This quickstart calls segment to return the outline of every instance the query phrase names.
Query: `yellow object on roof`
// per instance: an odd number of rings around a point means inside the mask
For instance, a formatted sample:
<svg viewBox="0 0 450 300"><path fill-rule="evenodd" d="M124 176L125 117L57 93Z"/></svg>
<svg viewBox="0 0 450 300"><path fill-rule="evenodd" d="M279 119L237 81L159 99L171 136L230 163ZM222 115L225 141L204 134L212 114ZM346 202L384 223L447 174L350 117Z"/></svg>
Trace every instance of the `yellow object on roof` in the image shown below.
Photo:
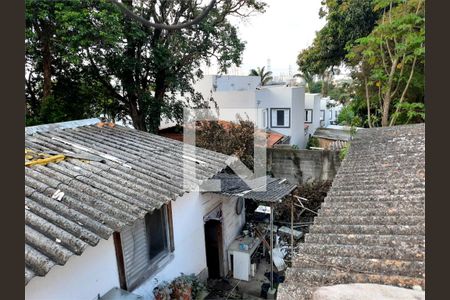
<svg viewBox="0 0 450 300"><path fill-rule="evenodd" d="M37 153L32 150L28 149L25 149L25 166L41 165L45 165L52 162L59 162L65 159L65 155L61 154L54 155L50 155L45 153Z"/></svg>

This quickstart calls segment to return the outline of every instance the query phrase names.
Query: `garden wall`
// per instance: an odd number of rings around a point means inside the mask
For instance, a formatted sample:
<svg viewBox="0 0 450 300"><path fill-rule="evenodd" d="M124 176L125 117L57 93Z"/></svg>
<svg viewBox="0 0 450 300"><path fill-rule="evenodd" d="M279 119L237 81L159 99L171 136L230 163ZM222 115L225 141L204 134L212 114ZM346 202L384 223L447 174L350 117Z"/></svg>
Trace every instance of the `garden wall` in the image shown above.
<svg viewBox="0 0 450 300"><path fill-rule="evenodd" d="M267 150L267 161L268 171L275 177L282 178L286 178L293 183L304 183L316 180L333 180L340 166L339 152L327 150L312 150L285 148L272 148Z"/></svg>

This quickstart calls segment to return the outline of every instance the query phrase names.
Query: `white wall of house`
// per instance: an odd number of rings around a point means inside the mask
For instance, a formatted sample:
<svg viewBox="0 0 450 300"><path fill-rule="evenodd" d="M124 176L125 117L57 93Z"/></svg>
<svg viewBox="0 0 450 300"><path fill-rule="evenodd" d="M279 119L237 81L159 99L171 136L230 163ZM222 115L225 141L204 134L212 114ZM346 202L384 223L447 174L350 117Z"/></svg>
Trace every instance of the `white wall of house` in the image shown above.
<svg viewBox="0 0 450 300"><path fill-rule="evenodd" d="M203 217L218 205L222 205L223 219L223 232L224 248L226 249L242 228L245 221L245 212L238 216L234 212L236 199L231 198L215 194L201 194L195 192L188 193L172 202L173 226L175 250L173 253L173 259L163 268L158 272L149 278L132 292L139 295L143 296L145 300L149 300L153 299L153 289L160 283L164 281L170 281L182 273L187 274L198 274L207 268ZM228 262L224 259L224 266Z"/></svg>
<svg viewBox="0 0 450 300"><path fill-rule="evenodd" d="M260 83L260 78L256 76L221 76L211 75L206 76L195 84L195 90L203 95L204 99L208 99L212 97L216 102L219 108L219 117L221 120L236 121L236 114L255 122L258 128L268 128L280 133L291 137L290 143L297 145L302 148L306 144L304 130L304 110L305 104L304 87L293 87L284 85L259 87ZM290 116L286 114L285 119L289 119L289 126L279 127L271 127L272 108L286 109L290 109ZM264 126L264 111L266 111L268 126Z"/></svg>
<svg viewBox="0 0 450 300"><path fill-rule="evenodd" d="M297 88L293 88L292 91L293 95L292 100L292 125L291 140L291 144L299 146L299 148L305 148L307 143L307 138L304 126L305 116L304 109L305 111L305 93L303 87L299 87Z"/></svg>
<svg viewBox="0 0 450 300"><path fill-rule="evenodd" d="M328 127L326 126L330 125L330 115L329 110L327 107L327 102L329 99L329 97L323 97L325 98L321 98L320 103L320 109L324 111L325 111L324 121L323 123L323 127Z"/></svg>
<svg viewBox="0 0 450 300"><path fill-rule="evenodd" d="M25 286L25 299L30 300L93 300L109 291L111 288L119 286L119 279L113 238L111 236L109 240L101 240L97 246L93 247L88 246L81 256L74 256L70 258L64 266L54 266L45 277L35 277Z"/></svg>
<svg viewBox="0 0 450 300"><path fill-rule="evenodd" d="M259 76L231 76L227 75L223 76L214 75L213 78L213 83L216 87L216 91L243 91L248 90L252 91L256 89L260 85L261 81Z"/></svg>
<svg viewBox="0 0 450 300"><path fill-rule="evenodd" d="M207 268L203 217L216 207L221 204L223 215L222 227L223 229L224 267L227 273L227 259L226 250L231 243L241 230L245 222L245 209L239 216L235 213L236 197L230 197L214 194L200 194L195 192L186 194L172 202L173 229L175 249L169 263L131 292L143 296L145 300L153 300L153 288L162 281L169 281L183 273L188 274L198 274ZM25 288L26 300L96 300L98 295L102 296L112 288L120 286L114 243L112 237L108 240L101 240L97 246L87 248L81 256L74 256L63 266L56 266L44 277L34 277Z"/></svg>
<svg viewBox="0 0 450 300"><path fill-rule="evenodd" d="M309 93L305 93L305 110L312 110L312 123L308 123L309 127L308 132L309 134L313 135L316 129L320 127L320 108L321 104L320 102L321 96L319 93L313 94Z"/></svg>

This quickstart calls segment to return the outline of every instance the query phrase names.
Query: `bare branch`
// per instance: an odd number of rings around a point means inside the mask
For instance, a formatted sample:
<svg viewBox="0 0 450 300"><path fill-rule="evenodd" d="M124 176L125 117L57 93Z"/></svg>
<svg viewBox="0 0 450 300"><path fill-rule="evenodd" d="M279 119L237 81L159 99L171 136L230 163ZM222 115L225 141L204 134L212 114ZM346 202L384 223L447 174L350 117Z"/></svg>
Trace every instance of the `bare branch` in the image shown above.
<svg viewBox="0 0 450 300"><path fill-rule="evenodd" d="M394 113L389 126L391 126L394 124L396 117L398 114L400 107L400 105L403 101L405 97L406 93L408 89L414 73L416 61L417 61L417 57L415 56L413 61L410 74L406 85L403 91L400 99L397 105L395 113Z"/></svg>
<svg viewBox="0 0 450 300"><path fill-rule="evenodd" d="M142 17L135 14L127 7L122 3L115 0L107 0L114 4L127 16L139 22L148 27L154 28L162 30L175 30L185 28L197 24L203 20L215 5L216 0L211 0L210 4L202 11L202 13L195 18L189 21L183 23L171 24L173 25L158 23L154 23L147 20Z"/></svg>

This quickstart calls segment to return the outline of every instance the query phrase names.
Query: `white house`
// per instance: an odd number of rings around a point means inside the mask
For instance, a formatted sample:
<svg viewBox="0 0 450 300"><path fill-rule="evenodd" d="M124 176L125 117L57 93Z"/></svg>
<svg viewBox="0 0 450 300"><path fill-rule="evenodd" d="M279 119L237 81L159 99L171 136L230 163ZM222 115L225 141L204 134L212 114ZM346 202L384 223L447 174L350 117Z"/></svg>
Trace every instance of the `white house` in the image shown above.
<svg viewBox="0 0 450 300"><path fill-rule="evenodd" d="M314 134L315 130L321 126L321 94L317 93L312 94L307 92L305 95L305 122L308 126L308 136Z"/></svg>
<svg viewBox="0 0 450 300"><path fill-rule="evenodd" d="M200 181L210 178L226 167L227 156L203 149L192 147L184 148L184 143L119 126L109 126L103 123L94 125L95 120L89 120L26 128L25 141L26 152L25 175L25 295L27 300L90 300L99 299L111 289L119 287L147 299L153 299L152 289L161 281L170 280L182 273L189 274L194 273L203 278L223 276L228 272L226 249L239 233L245 221L245 211L237 212L236 205L237 198L192 190ZM192 166L182 169L187 161L197 166L197 175L193 176ZM211 231L217 234L212 237L204 234ZM207 240L212 238L216 240L215 244Z"/></svg>
<svg viewBox="0 0 450 300"><path fill-rule="evenodd" d="M213 98L219 108L218 113L218 118L222 120L231 121L236 121L236 115L238 114L242 117L247 117L254 122L258 128L267 129L277 132L290 137L289 143L304 148L306 145L305 131L304 127L305 121L305 95L303 87L281 85L271 86L260 86L260 78L257 76L246 76L210 75L204 77L195 84L195 90L201 93L205 99Z"/></svg>
<svg viewBox="0 0 450 300"><path fill-rule="evenodd" d="M338 116L343 107L343 105L337 101L332 99L329 97L325 97L321 99L321 110L325 110L326 111L325 116L325 123L324 127L328 127L328 125L336 125L337 123Z"/></svg>

